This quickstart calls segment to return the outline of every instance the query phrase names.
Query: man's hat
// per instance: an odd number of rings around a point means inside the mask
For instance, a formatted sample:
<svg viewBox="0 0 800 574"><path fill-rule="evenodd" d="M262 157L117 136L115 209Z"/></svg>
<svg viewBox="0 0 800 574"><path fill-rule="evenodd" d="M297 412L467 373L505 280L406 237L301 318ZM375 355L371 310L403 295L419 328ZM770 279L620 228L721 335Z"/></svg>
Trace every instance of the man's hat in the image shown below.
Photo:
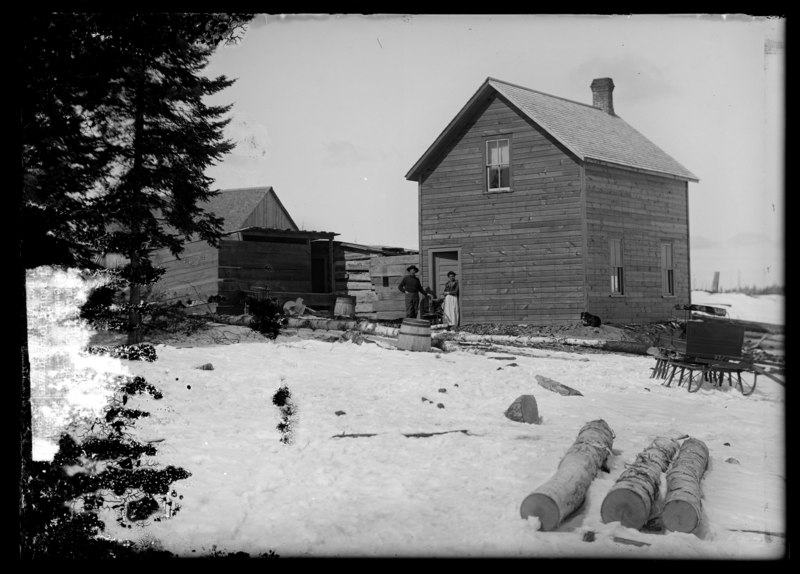
<svg viewBox="0 0 800 574"><path fill-rule="evenodd" d="M447 274L447 276L456 276L456 273L453 271L449 271Z"/></svg>
<svg viewBox="0 0 800 574"><path fill-rule="evenodd" d="M418 266L412 265L407 268L407 271L411 271L412 269L418 272L419 270Z"/></svg>

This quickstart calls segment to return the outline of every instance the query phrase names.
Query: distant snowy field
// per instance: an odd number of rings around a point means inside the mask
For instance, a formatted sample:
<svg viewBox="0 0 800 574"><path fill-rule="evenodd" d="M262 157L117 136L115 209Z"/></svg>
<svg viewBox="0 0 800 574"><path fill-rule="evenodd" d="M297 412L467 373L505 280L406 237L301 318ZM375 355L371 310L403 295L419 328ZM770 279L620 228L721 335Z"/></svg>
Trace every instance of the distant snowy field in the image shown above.
<svg viewBox="0 0 800 574"><path fill-rule="evenodd" d="M762 295L752 296L741 293L711 293L703 291L692 291L692 304L705 304L723 307L728 310L728 316L732 318L781 325L785 324L785 314L784 295Z"/></svg>
<svg viewBox="0 0 800 574"><path fill-rule="evenodd" d="M584 354L533 349L534 357L451 353L417 353L381 347L376 343L325 342L284 335L273 341L186 348L159 345L157 362L126 361L98 368L143 376L165 394L161 401L135 396L127 406L152 412L131 431L139 440L160 440L154 463L184 467L193 475L174 484L182 508L172 518L123 530L107 515L108 535L151 543L183 557L205 556L213 549L258 555L272 551L280 556L595 557L726 559L781 558L786 550L785 387L762 376L748 398L726 385L689 394L684 387L666 387L650 377L653 358L618 354ZM703 520L695 533L645 533L600 520L602 499L626 465L657 436L677 437L686 434L706 442L711 459L703 480ZM523 498L551 477L584 423L601 417L616 432L608 473L601 472L591 484L584 505L555 531L541 531L538 519L521 519L519 509ZM731 317L771 322L782 315L782 299L702 294L693 296L693 303L731 303ZM539 426L509 421L503 412L520 394L535 394L542 421ZM290 420L290 441L281 443L281 413L272 398L285 385L296 413ZM537 373L578 389L584 396L561 396L538 386ZM405 437L413 433L443 433L424 438ZM198 370L199 365L211 362L215 370ZM373 435L336 438L343 434Z"/></svg>

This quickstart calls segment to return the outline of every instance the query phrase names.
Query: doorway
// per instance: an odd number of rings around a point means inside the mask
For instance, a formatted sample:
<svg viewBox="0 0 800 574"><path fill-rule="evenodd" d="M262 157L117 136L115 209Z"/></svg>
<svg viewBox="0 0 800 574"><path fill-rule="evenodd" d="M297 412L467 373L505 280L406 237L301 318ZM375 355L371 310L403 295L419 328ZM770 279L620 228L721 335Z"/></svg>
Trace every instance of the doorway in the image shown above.
<svg viewBox="0 0 800 574"><path fill-rule="evenodd" d="M450 249L446 250L430 250L431 264L430 283L436 297L440 299L443 295L444 287L448 280L447 273L451 271L455 272L461 286L461 280L459 251Z"/></svg>

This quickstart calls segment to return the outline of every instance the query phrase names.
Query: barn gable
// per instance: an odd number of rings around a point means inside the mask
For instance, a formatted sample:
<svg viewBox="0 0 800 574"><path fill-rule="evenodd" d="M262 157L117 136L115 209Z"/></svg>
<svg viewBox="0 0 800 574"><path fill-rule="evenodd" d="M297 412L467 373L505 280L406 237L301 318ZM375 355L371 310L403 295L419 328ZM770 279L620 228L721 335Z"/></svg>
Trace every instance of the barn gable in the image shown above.
<svg viewBox="0 0 800 574"><path fill-rule="evenodd" d="M224 219L223 232L227 233L250 227L298 231L299 229L271 186L222 190L219 194L203 204L203 209Z"/></svg>

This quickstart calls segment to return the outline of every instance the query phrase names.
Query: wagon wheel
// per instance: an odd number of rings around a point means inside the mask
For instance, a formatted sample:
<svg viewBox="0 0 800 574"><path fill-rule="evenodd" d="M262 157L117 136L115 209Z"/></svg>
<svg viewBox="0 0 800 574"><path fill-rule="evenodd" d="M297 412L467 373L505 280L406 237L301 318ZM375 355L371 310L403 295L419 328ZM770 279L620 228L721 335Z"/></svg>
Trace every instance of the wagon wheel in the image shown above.
<svg viewBox="0 0 800 574"><path fill-rule="evenodd" d="M742 378L741 373L737 373L737 383L736 385L744 396L748 396L754 392L756 386L757 378L757 374L753 373L752 384L748 383L746 379Z"/></svg>

